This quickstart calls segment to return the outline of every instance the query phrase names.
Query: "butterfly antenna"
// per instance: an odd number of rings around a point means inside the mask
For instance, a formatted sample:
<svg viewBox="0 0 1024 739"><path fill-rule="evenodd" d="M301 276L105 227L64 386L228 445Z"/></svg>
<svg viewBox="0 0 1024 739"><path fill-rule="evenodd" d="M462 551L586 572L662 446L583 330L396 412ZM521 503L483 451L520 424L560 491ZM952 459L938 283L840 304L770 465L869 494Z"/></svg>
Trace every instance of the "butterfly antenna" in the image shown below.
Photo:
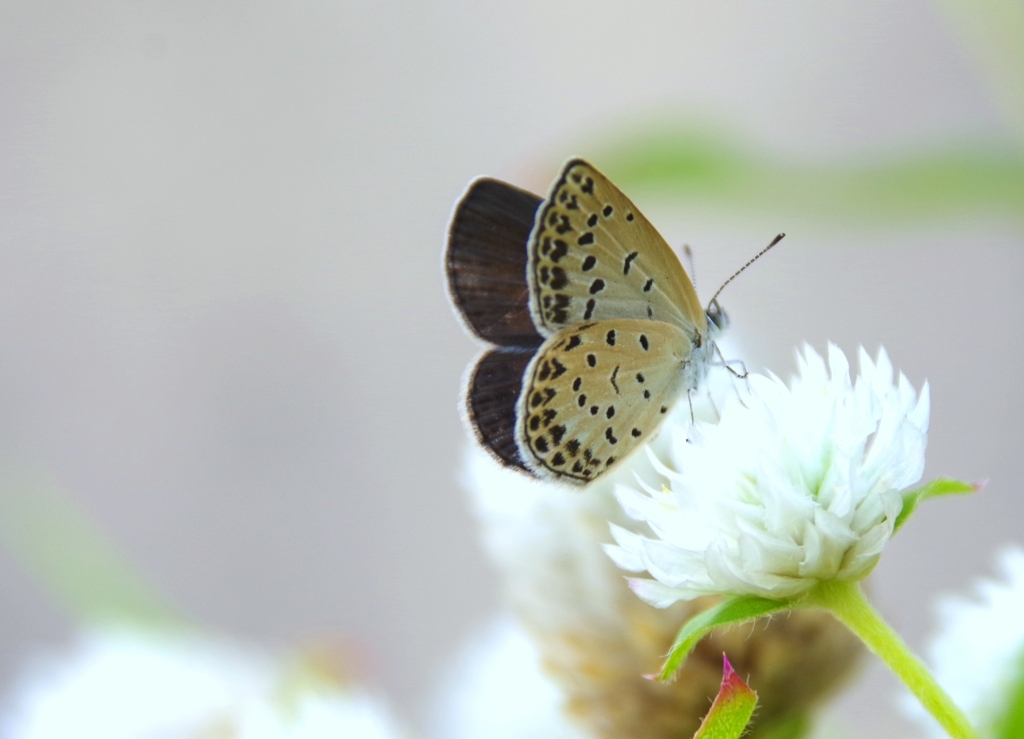
<svg viewBox="0 0 1024 739"><path fill-rule="evenodd" d="M692 284L695 288L696 286L695 265L693 253L691 247L687 244L683 244L683 251L688 263L689 269L689 276Z"/></svg>
<svg viewBox="0 0 1024 739"><path fill-rule="evenodd" d="M731 276L724 282L709 302L709 306L715 303L718 296L726 286L761 257L780 242L785 237L785 233L779 233L771 242L771 243L759 252Z"/></svg>

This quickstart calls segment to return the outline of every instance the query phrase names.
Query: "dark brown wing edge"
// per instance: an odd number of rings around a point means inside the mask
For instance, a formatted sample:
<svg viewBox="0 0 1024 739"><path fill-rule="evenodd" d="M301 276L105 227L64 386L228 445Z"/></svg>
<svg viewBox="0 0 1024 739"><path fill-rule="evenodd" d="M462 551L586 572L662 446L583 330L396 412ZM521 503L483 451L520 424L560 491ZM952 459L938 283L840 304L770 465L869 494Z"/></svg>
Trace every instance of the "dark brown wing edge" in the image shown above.
<svg viewBox="0 0 1024 739"><path fill-rule="evenodd" d="M529 289L526 277L527 245L541 198L497 180L485 178L473 182L456 207L451 222L445 260L445 267L452 299L463 315L469 328L481 339L500 346L531 348L539 346L543 339L536 329L529 312Z"/></svg>
<svg viewBox="0 0 1024 739"><path fill-rule="evenodd" d="M515 439L516 404L521 391L523 374L533 356L533 352L499 349L494 349L481 356L474 367L467 384L465 401L466 413L480 443L503 463L533 475L523 462Z"/></svg>

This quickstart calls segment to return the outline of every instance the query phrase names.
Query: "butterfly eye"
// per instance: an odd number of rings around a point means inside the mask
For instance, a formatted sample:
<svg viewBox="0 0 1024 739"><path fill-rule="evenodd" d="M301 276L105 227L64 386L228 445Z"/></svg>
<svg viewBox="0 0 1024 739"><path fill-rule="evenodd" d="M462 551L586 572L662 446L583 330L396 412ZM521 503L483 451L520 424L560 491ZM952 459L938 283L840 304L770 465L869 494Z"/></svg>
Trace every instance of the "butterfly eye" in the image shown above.
<svg viewBox="0 0 1024 739"><path fill-rule="evenodd" d="M708 322L714 326L716 330L720 332L725 330L729 324L729 320L728 316L718 303L717 300L713 300L707 308L706 315Z"/></svg>

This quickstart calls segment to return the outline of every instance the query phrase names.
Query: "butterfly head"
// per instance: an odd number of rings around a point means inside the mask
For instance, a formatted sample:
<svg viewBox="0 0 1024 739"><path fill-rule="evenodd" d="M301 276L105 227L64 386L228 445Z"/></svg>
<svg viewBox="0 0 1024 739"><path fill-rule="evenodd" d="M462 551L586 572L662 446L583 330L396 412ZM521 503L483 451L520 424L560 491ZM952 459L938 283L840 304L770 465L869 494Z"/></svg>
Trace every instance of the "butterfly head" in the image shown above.
<svg viewBox="0 0 1024 739"><path fill-rule="evenodd" d="M713 299L710 303L706 311L706 316L708 323L709 332L712 339L721 334L728 328L729 322L728 316L718 303L717 299Z"/></svg>

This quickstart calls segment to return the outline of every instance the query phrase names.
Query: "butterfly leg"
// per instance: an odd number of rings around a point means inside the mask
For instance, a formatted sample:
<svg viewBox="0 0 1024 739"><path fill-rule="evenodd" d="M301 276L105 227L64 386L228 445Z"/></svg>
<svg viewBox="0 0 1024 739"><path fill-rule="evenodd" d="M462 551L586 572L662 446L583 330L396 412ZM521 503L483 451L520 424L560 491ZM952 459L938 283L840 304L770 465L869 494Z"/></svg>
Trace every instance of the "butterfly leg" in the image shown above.
<svg viewBox="0 0 1024 739"><path fill-rule="evenodd" d="M715 402L712 394L709 389L707 393L707 398L710 405L715 414L716 419L716 423L721 423L721 415L717 406Z"/></svg>
<svg viewBox="0 0 1024 739"><path fill-rule="evenodd" d="M692 401L692 390L687 389L687 396L688 400L691 419L691 425L695 425L695 419Z"/></svg>
<svg viewBox="0 0 1024 739"><path fill-rule="evenodd" d="M738 359L734 360L726 360L717 344L714 344L714 353L718 355L718 360L713 364L722 366L726 369L737 379L743 379L746 384L748 393L750 391L749 374L743 361ZM740 403L744 405L742 397L733 382L733 388L736 393ZM735 364L739 365L742 371L738 371L731 366Z"/></svg>
<svg viewBox="0 0 1024 739"><path fill-rule="evenodd" d="M730 360L726 360L716 342L714 345L714 352L719 358L721 366L723 366L738 379L747 379L749 374L743 361L739 359ZM732 367L733 364L741 366L741 372L739 372Z"/></svg>

